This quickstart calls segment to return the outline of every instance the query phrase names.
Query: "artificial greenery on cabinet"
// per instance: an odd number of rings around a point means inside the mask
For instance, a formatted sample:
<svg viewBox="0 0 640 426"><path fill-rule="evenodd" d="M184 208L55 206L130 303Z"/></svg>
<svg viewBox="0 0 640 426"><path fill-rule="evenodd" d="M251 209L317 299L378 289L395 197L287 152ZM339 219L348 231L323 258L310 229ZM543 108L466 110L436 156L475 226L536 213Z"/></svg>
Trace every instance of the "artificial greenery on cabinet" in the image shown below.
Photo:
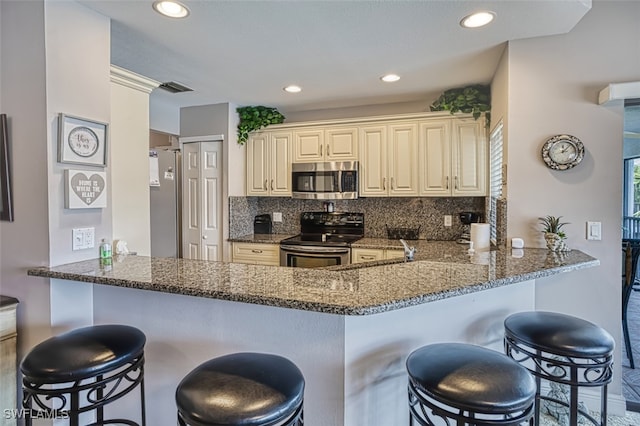
<svg viewBox="0 0 640 426"><path fill-rule="evenodd" d="M486 119L486 126L489 127L490 123L491 95L490 85L475 84L468 86L446 90L442 94L430 107L430 111L450 111L452 115L456 112L469 113L477 120L484 112Z"/></svg>
<svg viewBox="0 0 640 426"><path fill-rule="evenodd" d="M283 122L285 118L276 108L261 106L246 106L244 107L239 107L235 110L239 115L240 120L237 128L238 144L243 145L248 139L249 133L260 129L272 124L279 124Z"/></svg>

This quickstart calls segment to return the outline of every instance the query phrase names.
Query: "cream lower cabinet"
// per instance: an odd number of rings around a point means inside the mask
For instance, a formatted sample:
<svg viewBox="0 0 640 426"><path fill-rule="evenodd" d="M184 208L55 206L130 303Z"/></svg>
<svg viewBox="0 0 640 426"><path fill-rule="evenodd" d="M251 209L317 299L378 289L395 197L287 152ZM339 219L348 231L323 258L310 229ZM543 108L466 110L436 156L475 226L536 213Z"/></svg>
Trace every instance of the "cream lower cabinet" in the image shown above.
<svg viewBox="0 0 640 426"><path fill-rule="evenodd" d="M232 261L236 263L255 264L277 266L279 266L279 244L242 243L234 242L233 247Z"/></svg>
<svg viewBox="0 0 640 426"><path fill-rule="evenodd" d="M365 197L410 196L418 196L418 125L414 123L394 123L385 125L361 127L360 132L360 144L359 148L360 158L360 195Z"/></svg>
<svg viewBox="0 0 640 426"><path fill-rule="evenodd" d="M419 124L420 196L486 196L487 181L487 167L486 138L482 119L462 119L426 121Z"/></svg>
<svg viewBox="0 0 640 426"><path fill-rule="evenodd" d="M251 135L247 143L247 186L246 190L248 196L291 196L291 148L292 132L260 132Z"/></svg>
<svg viewBox="0 0 640 426"><path fill-rule="evenodd" d="M318 128L310 129L298 130L294 132L293 162L313 162L336 161L353 161L358 160L358 127L353 127L330 126L323 129Z"/></svg>
<svg viewBox="0 0 640 426"><path fill-rule="evenodd" d="M375 261L385 260L404 257L404 250L388 249L379 249L357 248L353 248L351 254L351 262L355 264L368 262Z"/></svg>

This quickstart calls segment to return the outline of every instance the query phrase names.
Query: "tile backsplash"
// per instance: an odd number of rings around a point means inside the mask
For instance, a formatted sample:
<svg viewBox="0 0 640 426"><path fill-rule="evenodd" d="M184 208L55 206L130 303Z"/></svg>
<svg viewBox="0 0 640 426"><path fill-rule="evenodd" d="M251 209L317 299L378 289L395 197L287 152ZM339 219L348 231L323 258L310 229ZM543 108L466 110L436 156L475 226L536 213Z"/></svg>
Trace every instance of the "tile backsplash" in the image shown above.
<svg viewBox="0 0 640 426"><path fill-rule="evenodd" d="M386 226L393 228L416 228L420 225L420 239L435 240L455 240L463 232L457 213L464 211L480 212L484 217L485 197L452 197L448 198L362 198L355 200L335 200L335 211L364 212L365 220L365 236L372 238L387 238ZM253 233L253 219L255 215L267 213L273 216L273 212L282 212L283 222L273 222L273 232L279 234L299 234L299 220L301 212L310 211L323 211L323 200L303 200L281 197L230 197L230 239ZM452 215L452 227L444 227L444 215Z"/></svg>

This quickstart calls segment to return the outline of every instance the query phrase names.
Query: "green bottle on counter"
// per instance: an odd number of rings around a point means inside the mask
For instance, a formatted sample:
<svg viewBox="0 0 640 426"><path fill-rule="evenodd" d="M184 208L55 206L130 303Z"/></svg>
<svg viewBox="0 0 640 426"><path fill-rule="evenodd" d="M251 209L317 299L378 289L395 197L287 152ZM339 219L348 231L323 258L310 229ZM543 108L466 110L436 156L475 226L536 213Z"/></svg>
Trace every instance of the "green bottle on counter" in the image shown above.
<svg viewBox="0 0 640 426"><path fill-rule="evenodd" d="M110 244L104 240L103 238L99 247L100 259L111 259L112 255L112 249L111 244Z"/></svg>

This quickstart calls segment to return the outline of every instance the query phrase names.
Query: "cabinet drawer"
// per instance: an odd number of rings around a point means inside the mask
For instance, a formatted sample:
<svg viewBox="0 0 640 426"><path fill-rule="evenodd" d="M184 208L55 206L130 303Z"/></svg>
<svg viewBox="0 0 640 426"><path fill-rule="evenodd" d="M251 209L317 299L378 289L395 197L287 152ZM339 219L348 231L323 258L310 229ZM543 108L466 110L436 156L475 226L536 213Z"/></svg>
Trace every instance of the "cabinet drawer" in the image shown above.
<svg viewBox="0 0 640 426"><path fill-rule="evenodd" d="M377 249L354 248L352 251L352 263L362 263L374 261L383 260L384 258L384 251Z"/></svg>
<svg viewBox="0 0 640 426"><path fill-rule="evenodd" d="M279 266L279 244L273 244L241 243L233 243L233 262L242 263L257 264Z"/></svg>

